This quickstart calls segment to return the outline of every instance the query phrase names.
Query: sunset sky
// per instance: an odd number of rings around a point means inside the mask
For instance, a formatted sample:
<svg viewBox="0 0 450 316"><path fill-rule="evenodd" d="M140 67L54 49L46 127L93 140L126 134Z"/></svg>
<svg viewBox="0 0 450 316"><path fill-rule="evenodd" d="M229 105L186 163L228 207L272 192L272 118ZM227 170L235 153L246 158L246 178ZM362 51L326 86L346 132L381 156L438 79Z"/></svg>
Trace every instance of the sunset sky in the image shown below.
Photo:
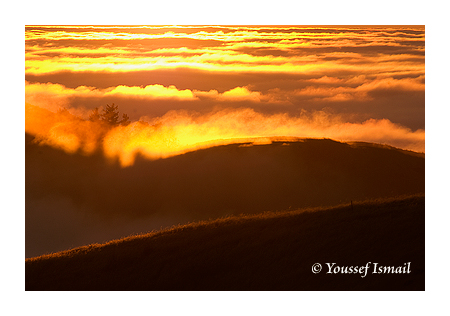
<svg viewBox="0 0 450 316"><path fill-rule="evenodd" d="M343 141L369 141L425 152L425 23L427 34L427 160L427 262L440 264L447 259L441 250L447 227L443 209L446 186L435 180L448 177L446 145L448 118L446 114L447 85L446 10L432 1L420 4L390 1L367 2L347 1L304 2L284 1L265 3L250 1L129 2L121 3L83 1L64 3L53 1L13 2L5 4L4 34L2 57L8 72L3 76L4 94L9 95L5 109L14 122L3 125L5 184L4 196L14 196L6 206L4 251L19 260L5 260L11 273L7 276L9 292L23 293L24 276L22 263L25 234L24 146L20 133L23 129L40 137L42 141L70 152L80 149L87 153L99 145L82 139L91 129L79 129L79 121L53 114L63 107L86 121L91 109L113 103L131 117L133 130L115 129L108 139L117 139L116 150L101 148L111 155L121 157L124 165L131 163L137 150L164 156L160 150L149 150L144 145L158 127L162 137L168 129L172 138L159 137L160 141L190 137L181 147L219 137L273 136L328 137ZM365 302L362 296L352 304L336 292L324 297L333 304L322 304L324 296L302 293L305 305L317 312L341 307L356 314L370 306L373 311L380 311L399 302L398 295L377 295L385 304L373 304L373 294ZM152 305L162 301L161 310L192 307L199 311L224 310L249 301L242 293L231 298L238 304L223 304L225 293L215 296L205 294L209 304L186 293L175 297L178 304L173 304L175 293L165 296L152 293ZM400 300L398 311L430 310L443 302L442 271L438 269L427 270L427 300ZM298 311L298 292L274 294L258 293L246 310L277 313ZM122 292L108 307L103 304L98 309L125 313L142 308L148 309L148 294L141 298L136 292L126 297L133 302L118 307L123 300ZM125 25L214 25L214 27L77 27L72 25L109 25L114 23ZM81 306L85 310L85 304L73 305L74 295L57 299L61 308ZM14 306L34 309L44 301L38 300ZM82 296L87 304L98 302L98 296ZM394 24L415 26L356 26L361 24ZM279 24L294 25L293 29L269 26ZM120 155L125 147L130 151L128 158ZM264 25L259 27L229 27L235 25ZM137 119L157 128L136 124ZM136 133L141 136L138 142L131 141ZM25 65L25 94L22 74ZM174 142L166 141L166 147L173 147ZM353 26L317 26L324 24ZM308 23L316 26L295 27ZM71 25L67 27L41 25ZM25 107L20 97L25 97ZM12 235L17 242L10 242Z"/></svg>
<svg viewBox="0 0 450 316"><path fill-rule="evenodd" d="M99 145L92 138L92 126L87 121L92 110L113 103L119 106L120 115L125 112L133 122L129 126L116 128L108 133L102 146L106 155L119 158L123 165L132 164L135 154L139 152L150 158L164 157L196 146L200 143L230 142L235 139L278 136L307 137L324 137L342 141L364 141L380 143L425 153L425 26L223 26L25 26L25 73L26 131L39 136L42 141L72 152L80 149L89 154ZM60 116L61 109L67 109L74 117Z"/></svg>

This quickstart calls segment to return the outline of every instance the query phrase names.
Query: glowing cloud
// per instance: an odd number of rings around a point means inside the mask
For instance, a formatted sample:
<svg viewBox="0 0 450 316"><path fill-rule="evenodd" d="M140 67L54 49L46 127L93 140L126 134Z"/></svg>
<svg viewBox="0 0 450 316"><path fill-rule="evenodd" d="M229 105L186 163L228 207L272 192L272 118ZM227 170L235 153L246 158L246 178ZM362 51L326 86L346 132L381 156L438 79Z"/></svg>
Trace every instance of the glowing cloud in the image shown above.
<svg viewBox="0 0 450 316"><path fill-rule="evenodd" d="M199 91L195 89L194 94L199 97L203 97L213 99L219 101L244 101L259 102L263 99L267 99L267 97L263 96L260 92L256 91L251 91L246 87L237 87L220 94L217 90L203 91Z"/></svg>
<svg viewBox="0 0 450 316"><path fill-rule="evenodd" d="M372 73L409 71L413 69L424 72L423 57L412 62L413 56L424 52L424 34L416 34L420 27L376 28L367 27L362 31L360 27L339 27L335 28L321 27L183 27L93 27L89 28L83 27L36 27L28 26L25 33L26 44L26 74L50 73L63 70L69 70L74 72L95 71L124 72L177 67L181 66L212 71L242 72L275 72L296 73L313 72L321 70L354 70L364 64L364 68ZM104 46L105 41L116 43L117 47ZM395 57L390 55L389 51L396 51ZM380 49L383 54L372 55ZM61 44L65 42L70 41L71 45ZM51 42L51 47L44 44Z"/></svg>
<svg viewBox="0 0 450 316"><path fill-rule="evenodd" d="M149 85L143 88L139 87L130 87L121 85L110 90L104 93L105 96L114 95L122 95L153 99L157 99L164 98L162 99L172 98L188 100L192 100L196 99L195 95L189 90L179 90L174 86L165 87L161 85Z"/></svg>
<svg viewBox="0 0 450 316"><path fill-rule="evenodd" d="M201 147L251 139L277 137L324 137L344 141L371 141L424 152L425 35L424 26L340 26L119 26L25 26L25 71L26 131L38 136L38 141L62 148L68 152L81 151L86 154L99 150L112 159L118 159L123 166L131 165L138 153L151 159L164 158ZM122 111L131 115L132 124L113 128L87 121L90 111L113 102L120 105Z"/></svg>
<svg viewBox="0 0 450 316"><path fill-rule="evenodd" d="M297 117L291 117L285 114L265 115L256 112L252 109L243 109L237 110L227 109L203 115L181 111L172 111L161 117L134 122L127 126L108 128L97 123L82 120L65 112L56 115L29 105L26 108L26 131L37 136L38 141L58 147L70 153L80 150L86 154L90 154L100 147L109 159L118 159L123 167L132 165L138 152L149 159L156 159L169 157L197 149L232 143L254 142L259 138L301 137L330 138L342 141L364 141L382 143L409 150L424 151L425 133L422 129L415 132L386 120L377 120L371 119L361 123L347 123L342 118L324 112L306 113Z"/></svg>
<svg viewBox="0 0 450 316"><path fill-rule="evenodd" d="M122 85L105 89L97 89L93 87L80 86L74 89L64 87L63 85L50 83L44 84L35 83L31 84L25 81L25 88L26 102L38 106L42 107L54 112L62 108L70 108L70 100L74 98L101 98L110 96L123 97L132 97L151 100L156 99L196 100L197 98L191 90L179 90L174 86L165 87L161 85L150 85L143 87L131 87ZM79 109L76 114L87 117L86 113Z"/></svg>

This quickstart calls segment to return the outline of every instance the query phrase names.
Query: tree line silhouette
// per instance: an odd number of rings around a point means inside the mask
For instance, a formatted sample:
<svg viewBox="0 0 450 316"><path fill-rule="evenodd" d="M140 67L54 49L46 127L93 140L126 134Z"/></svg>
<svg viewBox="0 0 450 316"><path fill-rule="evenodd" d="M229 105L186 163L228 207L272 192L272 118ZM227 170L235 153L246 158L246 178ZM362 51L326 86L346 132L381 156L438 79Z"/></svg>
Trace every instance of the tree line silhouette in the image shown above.
<svg viewBox="0 0 450 316"><path fill-rule="evenodd" d="M108 125L115 126L121 125L126 126L130 124L130 119L127 114L123 113L121 121L119 118L119 111L118 106L113 103L111 105L107 104L100 114L98 107L97 109L96 107L89 116L89 121L96 122L101 121L107 123Z"/></svg>

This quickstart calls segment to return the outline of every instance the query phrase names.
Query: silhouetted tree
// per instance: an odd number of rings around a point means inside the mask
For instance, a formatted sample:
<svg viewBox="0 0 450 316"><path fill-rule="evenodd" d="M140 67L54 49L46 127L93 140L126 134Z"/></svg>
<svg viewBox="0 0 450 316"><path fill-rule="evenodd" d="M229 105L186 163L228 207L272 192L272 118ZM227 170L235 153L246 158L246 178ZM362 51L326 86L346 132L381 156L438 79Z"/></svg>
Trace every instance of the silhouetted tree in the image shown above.
<svg viewBox="0 0 450 316"><path fill-rule="evenodd" d="M89 120L93 122L100 121L101 118L99 113L98 108L95 108L89 116Z"/></svg>
<svg viewBox="0 0 450 316"><path fill-rule="evenodd" d="M101 119L107 123L113 126L115 126L119 124L119 115L118 106L116 106L113 102L112 105L108 105L107 103L106 107L101 115Z"/></svg>
<svg viewBox="0 0 450 316"><path fill-rule="evenodd" d="M119 123L121 124L119 125L126 126L130 124L130 121L128 115L124 113L122 116L122 120Z"/></svg>
<svg viewBox="0 0 450 316"><path fill-rule="evenodd" d="M100 114L98 108L96 108L91 112L89 116L89 121L96 122L100 121L106 123L111 126L115 126L119 125L126 126L131 123L128 115L124 113L121 120L119 120L119 113L118 106L113 103L112 105L107 104L105 107Z"/></svg>

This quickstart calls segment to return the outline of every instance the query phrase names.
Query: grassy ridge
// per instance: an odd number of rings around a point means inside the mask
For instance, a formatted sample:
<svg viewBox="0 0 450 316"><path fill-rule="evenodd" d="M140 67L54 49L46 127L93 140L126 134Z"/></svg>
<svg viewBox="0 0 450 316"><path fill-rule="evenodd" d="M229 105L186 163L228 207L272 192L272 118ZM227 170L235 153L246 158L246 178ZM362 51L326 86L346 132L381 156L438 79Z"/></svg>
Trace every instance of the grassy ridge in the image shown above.
<svg viewBox="0 0 450 316"><path fill-rule="evenodd" d="M179 226L167 230L116 240L103 245L97 244L26 260L26 290L425 290L425 199L423 194L394 199L369 201L330 208L312 209L244 216L237 216ZM363 266L368 262L397 267L411 261L411 274L370 274L363 278L358 274L327 274L326 262L344 266ZM314 263L322 263L323 271L313 275L311 268Z"/></svg>
<svg viewBox="0 0 450 316"><path fill-rule="evenodd" d="M225 216L310 207L329 207L354 201L414 194L425 192L425 160L424 155L375 144L359 143L348 144L326 139L274 139L272 144L254 145L250 143L227 145L204 149L169 158L151 161L138 156L135 165L125 168L106 162L102 154L88 156L77 154L70 155L49 146L40 146L28 135L26 144L25 167L25 215L26 245L25 254L27 258L97 242L101 243L136 233Z"/></svg>

